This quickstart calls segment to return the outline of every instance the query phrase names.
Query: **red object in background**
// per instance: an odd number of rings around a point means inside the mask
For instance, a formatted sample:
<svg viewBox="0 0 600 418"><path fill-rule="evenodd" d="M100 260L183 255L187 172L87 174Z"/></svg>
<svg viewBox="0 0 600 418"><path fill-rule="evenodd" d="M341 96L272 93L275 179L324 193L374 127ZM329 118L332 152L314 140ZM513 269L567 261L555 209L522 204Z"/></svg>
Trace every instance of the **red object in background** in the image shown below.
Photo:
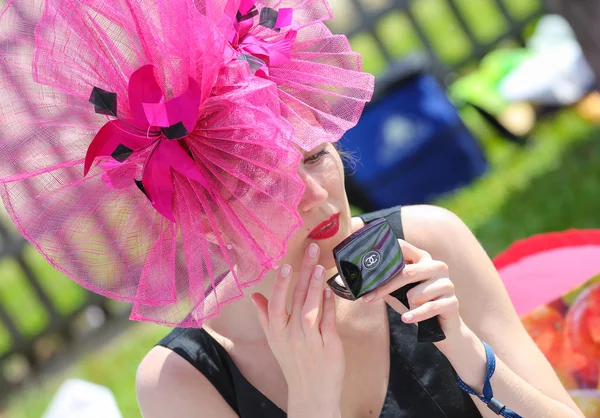
<svg viewBox="0 0 600 418"><path fill-rule="evenodd" d="M566 329L566 334L571 342L573 349L585 355L586 357L600 361L600 283L595 283L584 289L573 303L570 308L565 319Z"/></svg>
<svg viewBox="0 0 600 418"><path fill-rule="evenodd" d="M564 319L562 314L556 310L548 306L541 306L522 319L523 324L529 334L543 353L553 366L559 364L562 353L563 341L562 337L563 335Z"/></svg>
<svg viewBox="0 0 600 418"><path fill-rule="evenodd" d="M494 264L500 275L518 313L521 317L536 308L554 301L581 285L594 276L600 273L600 230L570 230L562 232L555 232L536 235L516 242L505 251L494 259Z"/></svg>
<svg viewBox="0 0 600 418"><path fill-rule="evenodd" d="M505 285L525 328L552 366L567 389L598 389L600 372L600 230L571 230L563 232L557 232L537 235L517 242L493 261Z"/></svg>

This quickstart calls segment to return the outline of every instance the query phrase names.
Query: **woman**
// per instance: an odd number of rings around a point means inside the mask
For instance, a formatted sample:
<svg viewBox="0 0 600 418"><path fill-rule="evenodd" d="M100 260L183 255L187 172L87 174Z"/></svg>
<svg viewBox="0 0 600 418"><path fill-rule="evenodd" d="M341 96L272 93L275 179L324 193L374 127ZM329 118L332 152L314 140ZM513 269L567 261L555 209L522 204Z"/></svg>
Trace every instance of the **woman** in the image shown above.
<svg viewBox="0 0 600 418"><path fill-rule="evenodd" d="M337 300L325 289L324 278L333 275L332 247L363 225L361 218L351 218L343 181L343 165L332 143L354 125L373 90L372 77L361 72L361 61L344 36L332 35L322 22L332 14L324 0L159 0L9 0L0 11L0 27L8 46L1 57L9 70L1 89L0 113L4 122L0 142L0 196L18 229L52 265L83 286L105 296L133 303L132 319L194 327L176 330L149 353L139 368L138 389L140 406L146 417L326 417L453 417L492 416L484 404L461 392L454 371L477 392L484 384L486 361L480 338L490 344L500 357L492 383L497 398L525 417L581 417L549 366L520 325L491 262L465 226L449 213L430 207L410 207L385 214L394 227L409 265L369 302ZM436 344L416 344L414 322L439 314L447 340ZM412 318L385 294L410 282L424 282L410 292ZM265 268L272 269L276 260L283 267L260 281Z"/></svg>
<svg viewBox="0 0 600 418"><path fill-rule="evenodd" d="M169 416L188 417L297 417L496 417L484 403L459 391L453 368L466 384L480 393L484 383L486 360L482 339L495 350L499 360L491 382L496 398L524 417L583 417L561 384L551 367L524 330L492 263L469 229L452 213L433 206L411 206L389 213L400 220L405 236L398 240L409 265L382 288L354 303L334 296L323 281L334 274L333 247L365 223L360 217L351 217L344 185L341 157L332 144L326 143L305 154L298 173L307 186L298 208L305 225L291 240L281 268L245 291L245 298L223 308L219 316L205 323L204 329L176 329L149 352L138 369L137 384L139 404L145 418ZM447 339L434 345L417 343L413 324L438 314ZM386 294L411 282L424 282L409 292L410 312ZM325 240L312 229L339 213L339 231Z"/></svg>

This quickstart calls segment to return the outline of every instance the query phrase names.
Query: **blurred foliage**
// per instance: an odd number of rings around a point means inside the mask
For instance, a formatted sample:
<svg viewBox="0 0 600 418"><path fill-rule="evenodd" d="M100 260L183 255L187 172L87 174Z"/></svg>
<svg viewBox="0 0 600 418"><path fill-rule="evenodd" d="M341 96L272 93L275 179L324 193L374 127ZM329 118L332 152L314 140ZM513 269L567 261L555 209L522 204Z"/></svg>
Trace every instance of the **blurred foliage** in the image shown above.
<svg viewBox="0 0 600 418"><path fill-rule="evenodd" d="M484 146L492 167L488 173L468 187L434 203L452 210L459 215L472 230L492 258L516 240L538 233L575 228L600 228L600 219L597 215L600 204L600 166L599 162L600 145L598 129L581 120L573 111L565 110L540 123L527 146L522 149L492 136L487 137ZM474 126L472 120L468 120L470 126Z"/></svg>
<svg viewBox="0 0 600 418"><path fill-rule="evenodd" d="M492 257L517 239L541 232L577 227L586 228L599 227L600 219L597 214L600 203L600 143L597 130L584 122L572 111L563 111L540 123L526 147L518 147L503 140L476 115L466 109L463 114L466 123L481 140L490 160L490 172L469 187L435 202L457 213L470 227ZM126 331L57 376L30 384L26 390L11 399L3 417L16 418L40 418L61 382L67 377L80 378L106 386L113 392L124 417L140 417L135 396L135 371L142 358L157 341L169 331L165 327L135 323ZM420 0L413 3L412 13L430 39L433 46L447 63L459 62L470 54L471 47L451 16L445 2L441 0ZM0 301L10 313L18 312L18 327L29 336L43 327L47 319L40 306L36 306L30 290L23 284L21 268L13 262L7 261L1 264ZM25 256L38 276L43 278L42 285L62 313L70 312L82 303L83 291L69 280L56 272L32 249L28 249ZM456 0L457 5L477 38L486 42L492 40L509 25L491 0ZM392 57L399 58L422 47L409 18L400 12L393 12L383 18L375 29ZM384 69L385 61L373 37L366 33L360 33L351 40L353 47L364 55L364 69L376 74ZM505 0L506 8L516 19L527 16L540 6L541 0ZM9 348L8 336L0 326L0 354Z"/></svg>
<svg viewBox="0 0 600 418"><path fill-rule="evenodd" d="M157 341L170 331L166 328L154 325L137 323L131 325L126 331L104 346L90 354L57 376L30 384L25 390L9 402L6 418L40 418L48 406L63 380L70 378L78 378L99 384L108 387L114 394L119 408L124 418L141 417L135 395L135 375L137 367L144 356ZM0 417L5 418L1 413Z"/></svg>
<svg viewBox="0 0 600 418"><path fill-rule="evenodd" d="M451 65L467 59L473 52L473 48L458 21L454 16L446 0L420 0L411 2L411 14L436 52L445 63ZM483 43L491 42L509 27L509 23L493 0L456 0L457 7L475 38ZM391 58L400 58L423 48L411 19L405 12L397 11L388 14L378 22L375 30ZM367 32L361 32L350 40L353 49L363 54L363 69L374 74L379 74L386 68L385 59L374 38ZM518 20L526 19L542 7L542 0L507 0L503 2L511 18ZM347 4L338 0L339 4Z"/></svg>

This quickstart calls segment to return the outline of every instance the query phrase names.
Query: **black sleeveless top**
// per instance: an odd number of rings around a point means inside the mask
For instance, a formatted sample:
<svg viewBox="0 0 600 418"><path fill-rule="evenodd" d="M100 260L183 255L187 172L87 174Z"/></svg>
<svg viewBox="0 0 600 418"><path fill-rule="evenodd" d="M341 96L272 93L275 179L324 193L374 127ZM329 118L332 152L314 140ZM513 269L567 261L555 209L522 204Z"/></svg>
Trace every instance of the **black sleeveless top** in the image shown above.
<svg viewBox="0 0 600 418"><path fill-rule="evenodd" d="M416 326L402 322L399 314L386 304L390 328L390 370L388 387L383 407L379 418L482 418L469 395L460 390L456 380L456 374L446 357L432 343L417 343ZM160 341L158 345L171 349L191 364L210 381L235 412L242 418L285 418L286 414L246 380L224 348L204 329L176 328ZM379 217L386 217L397 237L403 239L402 225L400 215L400 206L359 216L367 223Z"/></svg>

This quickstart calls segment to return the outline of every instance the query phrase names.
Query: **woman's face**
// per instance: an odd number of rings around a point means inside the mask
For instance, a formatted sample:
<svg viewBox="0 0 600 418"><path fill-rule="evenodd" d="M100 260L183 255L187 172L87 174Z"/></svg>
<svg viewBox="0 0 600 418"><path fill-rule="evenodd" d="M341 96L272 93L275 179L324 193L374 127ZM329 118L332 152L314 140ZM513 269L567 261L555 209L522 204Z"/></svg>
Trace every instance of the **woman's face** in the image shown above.
<svg viewBox="0 0 600 418"><path fill-rule="evenodd" d="M351 218L349 205L344 185L344 168L339 154L332 143L325 143L308 152L303 152L304 157L299 167L299 176L304 181L306 188L299 205L298 210L303 222L302 226L289 242L287 252L280 264L289 263L295 271L299 270L307 246L314 241L320 246L320 256L319 263L327 269L334 268L335 264L332 253L333 248L351 233Z"/></svg>

